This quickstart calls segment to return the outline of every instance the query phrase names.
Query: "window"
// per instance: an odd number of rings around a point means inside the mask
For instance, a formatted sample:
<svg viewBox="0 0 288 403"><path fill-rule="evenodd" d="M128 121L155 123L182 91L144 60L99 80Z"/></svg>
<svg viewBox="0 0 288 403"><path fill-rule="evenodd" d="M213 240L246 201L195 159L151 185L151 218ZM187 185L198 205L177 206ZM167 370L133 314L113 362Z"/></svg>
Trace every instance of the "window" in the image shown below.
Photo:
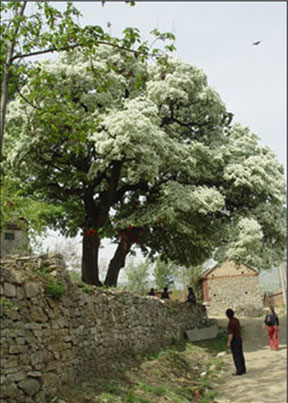
<svg viewBox="0 0 288 403"><path fill-rule="evenodd" d="M7 240L13 240L15 239L15 235L16 234L12 233L5 232L4 235L4 239Z"/></svg>

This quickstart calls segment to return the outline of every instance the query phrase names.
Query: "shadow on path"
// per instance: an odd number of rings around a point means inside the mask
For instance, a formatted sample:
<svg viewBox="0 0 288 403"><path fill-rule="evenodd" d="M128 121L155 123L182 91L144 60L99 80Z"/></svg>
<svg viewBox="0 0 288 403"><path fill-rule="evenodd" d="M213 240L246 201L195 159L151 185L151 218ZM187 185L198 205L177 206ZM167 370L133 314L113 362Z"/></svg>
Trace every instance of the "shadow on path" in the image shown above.
<svg viewBox="0 0 288 403"><path fill-rule="evenodd" d="M230 375L235 371L231 352L224 357L225 368L215 382L214 389L219 393L219 397L214 400L215 403L248 403L282 403L287 401L287 392L286 388L287 384L287 370L286 366L287 358L286 331L286 317L280 317L279 346L279 351L270 350L267 333L267 329L263 329L263 318L239 318L243 331L243 347L247 370L246 376L234 377ZM223 328L227 326L227 318L216 318L219 327Z"/></svg>
<svg viewBox="0 0 288 403"><path fill-rule="evenodd" d="M266 347L270 350L268 338L267 329L263 328L264 318L239 318L241 324L243 343L243 348L244 352L248 352L262 350ZM280 325L278 331L278 335L280 347L279 350L286 347L286 316L279 317ZM228 319L226 318L217 318L216 319L218 327L221 329L227 329ZM281 348L281 344L284 345Z"/></svg>

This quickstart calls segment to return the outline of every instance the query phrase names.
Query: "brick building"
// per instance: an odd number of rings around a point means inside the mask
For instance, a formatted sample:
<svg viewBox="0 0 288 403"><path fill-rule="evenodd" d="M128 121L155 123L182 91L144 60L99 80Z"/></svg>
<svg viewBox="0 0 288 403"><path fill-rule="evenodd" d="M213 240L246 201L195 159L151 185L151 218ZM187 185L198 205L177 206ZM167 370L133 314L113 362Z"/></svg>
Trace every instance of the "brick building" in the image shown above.
<svg viewBox="0 0 288 403"><path fill-rule="evenodd" d="M217 264L203 273L200 280L203 288L203 301L210 315L220 315L222 316L227 308L231 308L237 312L242 312L248 309L253 310L262 310L262 303L258 277L259 273L257 270L242 264L238 266L232 261L227 261L220 266Z"/></svg>

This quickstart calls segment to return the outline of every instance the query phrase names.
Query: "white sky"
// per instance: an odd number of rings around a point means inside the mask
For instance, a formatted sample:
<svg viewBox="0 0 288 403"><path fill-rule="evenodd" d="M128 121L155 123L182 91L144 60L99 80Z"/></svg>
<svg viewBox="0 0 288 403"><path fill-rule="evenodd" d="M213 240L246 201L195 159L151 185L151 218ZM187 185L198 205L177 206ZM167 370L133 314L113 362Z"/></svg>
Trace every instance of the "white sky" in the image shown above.
<svg viewBox="0 0 288 403"><path fill-rule="evenodd" d="M136 1L134 8L121 1L115 2L107 1L103 7L100 1L79 1L73 3L82 13L81 24L99 25L108 31L107 22L111 23L111 34L117 36L128 26L137 27L145 39L149 39L149 32L156 27L161 31L170 31L176 34L176 56L203 69L207 75L209 84L217 90L229 111L234 112L234 122L238 121L259 136L263 145L267 145L277 154L279 161L286 165L286 153L287 65L287 18L285 1L207 2L191 2L171 1L158 2ZM259 46L253 46L252 42L262 40Z"/></svg>
<svg viewBox="0 0 288 403"><path fill-rule="evenodd" d="M287 24L286 1L208 2L191 2L171 1L157 2L137 1L135 6L131 7L123 1L115 2L107 1L103 7L100 2L77 1L72 3L84 14L80 21L82 25L99 25L108 31L107 22L111 23L111 34L118 37L126 26L138 27L144 39L149 39L149 32L156 27L161 31L169 31L176 34L176 56L203 69L207 75L209 84L217 90L229 111L234 114L234 122L238 121L260 137L260 143L269 146L275 153L282 164L286 166L287 79ZM64 4L52 2L55 7L63 8ZM252 42L262 40L259 46L253 46Z"/></svg>

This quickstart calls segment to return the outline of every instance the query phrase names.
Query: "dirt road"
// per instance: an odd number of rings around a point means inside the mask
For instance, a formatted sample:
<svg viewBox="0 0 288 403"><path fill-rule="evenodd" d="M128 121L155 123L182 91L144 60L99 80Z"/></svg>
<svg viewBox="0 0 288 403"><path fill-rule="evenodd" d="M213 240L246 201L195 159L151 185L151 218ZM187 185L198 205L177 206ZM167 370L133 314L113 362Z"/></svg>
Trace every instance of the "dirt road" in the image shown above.
<svg viewBox="0 0 288 403"><path fill-rule="evenodd" d="M243 347L247 370L247 374L237 377L231 375L235 370L231 353L224 356L225 368L215 384L215 388L219 393L219 397L215 399L215 403L283 403L287 401L287 355L286 332L286 317L280 317L279 338L279 351L270 350L267 333L267 329L263 329L263 318L240 318L240 322L243 329ZM218 326L223 327L227 326L227 319L221 318L217 318Z"/></svg>

